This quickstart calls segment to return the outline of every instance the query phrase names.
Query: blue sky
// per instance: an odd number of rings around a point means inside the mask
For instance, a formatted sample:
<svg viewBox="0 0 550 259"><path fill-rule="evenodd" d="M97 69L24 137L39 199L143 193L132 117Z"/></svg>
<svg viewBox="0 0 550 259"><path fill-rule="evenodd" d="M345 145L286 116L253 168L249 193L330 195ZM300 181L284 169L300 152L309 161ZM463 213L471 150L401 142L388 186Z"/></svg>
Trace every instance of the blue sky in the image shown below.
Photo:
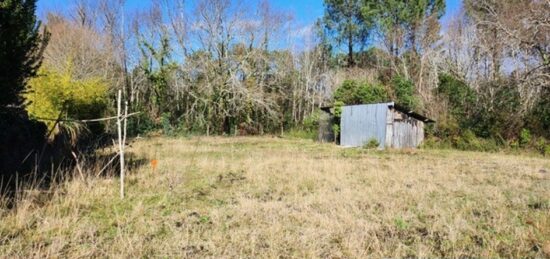
<svg viewBox="0 0 550 259"><path fill-rule="evenodd" d="M294 13L294 17L298 23L298 24L303 25L311 24L324 14L323 1L321 0L274 0L276 1L271 1L272 5L280 9L284 9L292 11ZM460 9L462 0L446 0L446 14L443 20L451 16Z"/></svg>
<svg viewBox="0 0 550 259"><path fill-rule="evenodd" d="M301 25L305 25L310 24L323 15L324 10L323 8L323 0L272 0L271 3L277 9L284 10L288 10L292 12L297 23ZM74 0L38 0L38 13L42 18L48 10L66 11L74 5ZM125 4L128 9L140 9L146 7L150 4L150 1L144 0L126 0ZM461 4L461 0L447 0L447 6L446 17L450 16L460 8ZM257 2L252 0L252 3Z"/></svg>
<svg viewBox="0 0 550 259"><path fill-rule="evenodd" d="M323 16L324 13L323 0L269 0L274 10L288 11L294 16L294 23L293 27L296 28L295 34L300 34L300 29L307 30L319 18ZM55 11L63 13L69 12L75 5L75 0L38 0L38 7L37 14L43 19L48 11ZM147 8L154 0L125 0L125 12L131 12ZM446 0L446 13L442 20L443 23L460 9L462 0ZM252 8L260 1L254 0L241 0ZM188 6L189 11L192 11L193 7ZM297 41L303 43L302 39ZM185 3L193 2L189 0Z"/></svg>

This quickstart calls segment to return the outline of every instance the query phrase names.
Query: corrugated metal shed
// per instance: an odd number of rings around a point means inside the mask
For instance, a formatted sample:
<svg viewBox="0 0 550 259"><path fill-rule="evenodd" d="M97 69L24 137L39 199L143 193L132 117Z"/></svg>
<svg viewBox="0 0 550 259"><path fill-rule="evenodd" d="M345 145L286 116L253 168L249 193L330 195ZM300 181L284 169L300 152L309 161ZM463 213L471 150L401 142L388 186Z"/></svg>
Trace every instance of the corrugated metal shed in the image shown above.
<svg viewBox="0 0 550 259"><path fill-rule="evenodd" d="M390 123L387 124L387 133L386 140L391 139L391 142L386 142L386 146L394 148L411 148L418 147L424 139L424 122L410 116L402 112L392 108L389 109L388 114Z"/></svg>
<svg viewBox="0 0 550 259"><path fill-rule="evenodd" d="M386 103L377 104L355 105L342 107L341 124L341 135L340 142L342 146L362 146L369 142L372 139L376 139L380 145L379 144L380 149L384 147L386 130L386 118L388 110L388 104Z"/></svg>
<svg viewBox="0 0 550 259"><path fill-rule="evenodd" d="M340 144L343 146L356 147L366 145L370 140L374 139L378 142L381 149L386 147L399 148L418 147L424 139L424 123L434 122L434 121L405 107L397 105L393 102L385 103L354 105L346 106L342 107L342 112L340 120ZM327 125L323 125L323 128L328 129Z"/></svg>

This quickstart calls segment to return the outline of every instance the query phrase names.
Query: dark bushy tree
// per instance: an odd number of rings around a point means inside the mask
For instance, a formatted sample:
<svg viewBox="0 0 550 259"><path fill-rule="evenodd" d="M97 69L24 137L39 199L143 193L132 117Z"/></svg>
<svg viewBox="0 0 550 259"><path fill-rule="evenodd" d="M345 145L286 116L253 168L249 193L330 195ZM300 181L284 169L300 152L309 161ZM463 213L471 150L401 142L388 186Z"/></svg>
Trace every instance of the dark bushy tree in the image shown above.
<svg viewBox="0 0 550 259"><path fill-rule="evenodd" d="M21 100L20 93L24 88L27 79L35 75L40 65L42 58L42 53L47 42L48 35L39 33L40 23L35 15L36 5L36 0L4 0L0 2L0 92L0 110L8 106L17 106L21 104Z"/></svg>
<svg viewBox="0 0 550 259"><path fill-rule="evenodd" d="M479 108L475 117L475 122L474 129L478 136L485 137L492 137L508 139L514 139L519 135L524 123L521 114L521 100L520 94L515 85L517 82L507 79L502 79L491 81L484 83L480 86L479 93L480 97L478 101Z"/></svg>
<svg viewBox="0 0 550 259"><path fill-rule="evenodd" d="M447 103L450 114L459 122L461 127L470 127L470 119L474 112L477 104L477 95L475 91L463 81L449 74L441 74L439 77L439 84L437 90L437 94L444 99Z"/></svg>
<svg viewBox="0 0 550 259"><path fill-rule="evenodd" d="M22 99L20 93L24 89L28 79L35 76L41 62L42 52L49 36L39 33L40 24L35 16L36 0L0 0L0 144L0 191L14 188L14 172L24 173L36 169L36 163L45 162L32 159L27 159L29 155L44 154L44 149L46 126L36 121L29 120L24 109L21 109Z"/></svg>
<svg viewBox="0 0 550 259"><path fill-rule="evenodd" d="M392 80L392 86L394 91L395 97L395 101L400 104L405 106L411 109L417 109L421 103L415 95L415 87L413 82L401 76L395 76Z"/></svg>
<svg viewBox="0 0 550 259"><path fill-rule="evenodd" d="M526 123L526 127L532 130L536 134L544 137L550 140L550 89L547 89L542 92L540 100L535 104L533 109L527 117Z"/></svg>
<svg viewBox="0 0 550 259"><path fill-rule="evenodd" d="M334 96L334 100L338 102L342 102L346 105L360 104L364 104L382 102L388 101L388 94L386 90L383 86L374 84L366 83L362 83L352 80L345 80L339 88L335 91Z"/></svg>

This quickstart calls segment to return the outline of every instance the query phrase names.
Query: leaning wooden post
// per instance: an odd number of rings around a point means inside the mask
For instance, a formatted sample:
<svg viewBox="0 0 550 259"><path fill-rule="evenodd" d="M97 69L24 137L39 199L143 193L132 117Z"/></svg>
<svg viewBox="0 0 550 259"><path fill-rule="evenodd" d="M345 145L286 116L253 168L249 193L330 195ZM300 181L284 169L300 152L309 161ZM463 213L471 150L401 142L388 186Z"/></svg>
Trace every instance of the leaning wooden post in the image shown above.
<svg viewBox="0 0 550 259"><path fill-rule="evenodd" d="M120 90L118 91L117 102L117 120L118 136L119 148L120 170L120 196L122 200L124 197L124 149L123 145L122 126L121 105L122 91Z"/></svg>

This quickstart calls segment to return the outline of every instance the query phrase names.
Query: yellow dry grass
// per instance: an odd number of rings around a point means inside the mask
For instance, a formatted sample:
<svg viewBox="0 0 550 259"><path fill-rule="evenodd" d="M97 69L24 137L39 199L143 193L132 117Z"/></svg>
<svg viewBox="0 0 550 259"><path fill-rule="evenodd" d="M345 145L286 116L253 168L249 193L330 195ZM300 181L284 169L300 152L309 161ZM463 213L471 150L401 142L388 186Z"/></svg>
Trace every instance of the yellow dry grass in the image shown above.
<svg viewBox="0 0 550 259"><path fill-rule="evenodd" d="M45 202L30 193L21 201L16 209L2 211L0 217L0 254L4 257L192 257L333 258L394 257L471 257L494 258L545 257L550 238L550 161L544 158L469 152L424 150L412 151L380 151L357 149L345 149L329 144L320 144L305 140L262 137L222 138L218 137L187 139L155 138L136 141L130 149L130 164L136 165L127 178L127 199L121 201L118 196L118 178L109 177L75 180L59 185ZM154 173L151 168L152 159L159 161Z"/></svg>

